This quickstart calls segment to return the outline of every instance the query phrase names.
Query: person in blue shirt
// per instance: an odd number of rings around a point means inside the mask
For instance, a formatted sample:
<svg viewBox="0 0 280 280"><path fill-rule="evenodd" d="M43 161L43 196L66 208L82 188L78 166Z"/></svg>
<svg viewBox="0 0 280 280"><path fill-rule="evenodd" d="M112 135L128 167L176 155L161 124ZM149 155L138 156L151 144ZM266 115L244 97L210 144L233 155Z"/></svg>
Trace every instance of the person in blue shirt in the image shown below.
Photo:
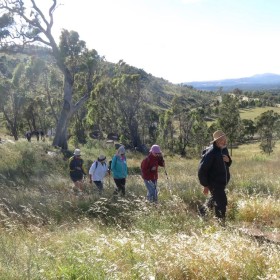
<svg viewBox="0 0 280 280"><path fill-rule="evenodd" d="M126 178L128 174L127 161L125 153L126 153L124 146L120 146L117 151L113 158L112 157L111 169L116 187L115 194L119 194L120 193L123 197L125 194L125 192Z"/></svg>

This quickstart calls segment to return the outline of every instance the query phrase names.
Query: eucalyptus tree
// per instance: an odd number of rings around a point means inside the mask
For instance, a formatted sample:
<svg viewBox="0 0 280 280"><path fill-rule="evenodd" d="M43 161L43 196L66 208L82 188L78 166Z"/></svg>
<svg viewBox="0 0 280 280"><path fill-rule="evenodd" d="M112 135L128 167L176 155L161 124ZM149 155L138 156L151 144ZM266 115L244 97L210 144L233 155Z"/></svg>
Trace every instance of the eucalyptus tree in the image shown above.
<svg viewBox="0 0 280 280"><path fill-rule="evenodd" d="M23 89L20 82L22 76L24 71L24 64L19 64L14 71L12 79L2 78L0 80L0 111L3 112L4 118L6 122L6 125L8 129L13 136L16 141L19 137L19 131L25 97Z"/></svg>
<svg viewBox="0 0 280 280"><path fill-rule="evenodd" d="M172 110L174 114L174 118L177 122L178 130L179 130L177 139L176 140L176 146L179 153L184 156L186 155L186 149L188 145L191 145L193 137L193 126L195 122L196 118L196 111L193 109L198 105L195 99L189 96L182 95L184 96L177 96L173 99L172 104Z"/></svg>
<svg viewBox="0 0 280 280"><path fill-rule="evenodd" d="M104 76L103 79L98 82L93 92L91 101L88 106L88 120L91 124L95 124L102 130L108 133L113 132L124 136L122 137L128 140L130 145L134 147L139 147L142 143L139 130L139 126L141 121L142 112L145 107L143 100L145 92L144 91L146 81L145 77L134 68L121 61L111 70L111 74Z"/></svg>
<svg viewBox="0 0 280 280"><path fill-rule="evenodd" d="M159 115L159 111L154 108L150 107L147 105L141 110L140 117L141 121L139 125L140 130L141 134L141 140L143 144L149 144L151 145L156 142L158 133Z"/></svg>
<svg viewBox="0 0 280 280"><path fill-rule="evenodd" d="M254 139L253 138L256 132L256 125L254 121L249 119L242 119L243 131L243 136L244 140Z"/></svg>
<svg viewBox="0 0 280 280"><path fill-rule="evenodd" d="M41 128L45 128L43 125L43 120L45 116L44 109L46 107L46 103L44 99L43 90L41 81L42 74L46 67L44 61L33 56L26 62L25 71L25 78L21 80L25 88L26 100L24 116L26 119L30 130L38 130L39 126Z"/></svg>
<svg viewBox="0 0 280 280"><path fill-rule="evenodd" d="M193 112L193 116L194 120L192 130L192 140L191 138L192 145L194 145L196 147L198 155L199 153L200 155L202 151L209 143L209 133L207 123L204 119L203 115L201 114L200 114L199 110L197 110Z"/></svg>
<svg viewBox="0 0 280 280"><path fill-rule="evenodd" d="M174 113L171 108L161 113L159 118L158 135L157 142L164 148L168 149L172 152L174 152L175 139L175 135L176 129L175 131L174 117Z"/></svg>
<svg viewBox="0 0 280 280"><path fill-rule="evenodd" d="M272 153L275 145L276 140L279 139L280 133L280 115L272 110L270 110L263 113L257 118L256 119L256 128L261 140L260 147L262 151L268 154Z"/></svg>
<svg viewBox="0 0 280 280"><path fill-rule="evenodd" d="M68 149L67 136L69 123L72 116L88 99L93 88L93 77L96 73L99 63L102 59L95 50L88 50L84 41L80 40L77 32L63 30L60 39L60 45L57 44L52 34L52 30L54 22L54 12L58 5L56 0L49 1L50 5L47 14L39 6L40 0L2 0L0 4L0 11L1 15L0 22L1 51L21 51L25 45L41 45L49 48L51 54L63 75L64 90L63 95L63 102L56 129L56 133L53 141L53 145L58 146L64 149Z"/></svg>
<svg viewBox="0 0 280 280"><path fill-rule="evenodd" d="M223 96L220 110L220 114L218 118L218 125L226 134L229 141L230 150L232 156L232 151L233 143L235 143L240 136L242 132L241 129L242 127L240 115L238 107L238 99L233 96L227 94Z"/></svg>
<svg viewBox="0 0 280 280"><path fill-rule="evenodd" d="M47 61L33 55L26 63L25 72L25 80L24 80L26 91L26 96L27 100L24 115L26 118L31 130L35 130L39 127L45 131L49 128L55 126L58 121L58 113L61 106L63 96L62 91L63 90L62 77L57 68Z"/></svg>

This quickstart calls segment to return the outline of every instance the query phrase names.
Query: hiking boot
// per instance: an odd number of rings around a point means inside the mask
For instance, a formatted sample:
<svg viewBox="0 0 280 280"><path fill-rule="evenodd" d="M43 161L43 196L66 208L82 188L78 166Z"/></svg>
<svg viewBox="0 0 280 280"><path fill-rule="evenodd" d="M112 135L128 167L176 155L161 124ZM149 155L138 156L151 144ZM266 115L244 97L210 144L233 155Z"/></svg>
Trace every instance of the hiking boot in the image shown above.
<svg viewBox="0 0 280 280"><path fill-rule="evenodd" d="M221 227L225 228L223 227L226 227L226 219L224 218L218 218L217 221L218 219L218 223Z"/></svg>
<svg viewBox="0 0 280 280"><path fill-rule="evenodd" d="M206 216L207 210L203 204L202 206L198 206L197 208L199 216L204 217Z"/></svg>

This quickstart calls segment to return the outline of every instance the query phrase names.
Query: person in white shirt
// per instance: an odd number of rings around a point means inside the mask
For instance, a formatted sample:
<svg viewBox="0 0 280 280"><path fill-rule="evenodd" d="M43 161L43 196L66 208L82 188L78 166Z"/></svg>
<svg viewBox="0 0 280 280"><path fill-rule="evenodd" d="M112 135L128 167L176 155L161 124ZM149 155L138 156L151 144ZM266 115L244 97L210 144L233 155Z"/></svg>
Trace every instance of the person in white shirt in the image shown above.
<svg viewBox="0 0 280 280"><path fill-rule="evenodd" d="M97 187L100 195L103 191L103 180L106 175L108 171L108 167L106 162L106 158L104 155L100 155L96 161L94 161L89 170L89 181L90 183L94 182L94 183Z"/></svg>

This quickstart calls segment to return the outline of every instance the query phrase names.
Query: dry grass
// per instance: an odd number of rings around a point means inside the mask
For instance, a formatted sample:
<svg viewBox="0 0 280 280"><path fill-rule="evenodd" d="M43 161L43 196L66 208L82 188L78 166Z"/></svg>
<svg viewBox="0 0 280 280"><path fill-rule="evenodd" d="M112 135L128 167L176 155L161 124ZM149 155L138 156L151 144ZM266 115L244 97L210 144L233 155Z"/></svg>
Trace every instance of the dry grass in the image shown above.
<svg viewBox="0 0 280 280"><path fill-rule="evenodd" d="M67 224L51 232L40 229L34 229L32 233L23 232L14 237L14 241L4 232L1 236L1 250L6 253L6 258L1 261L2 275L7 275L7 279L174 279L178 280L185 279L276 279L280 278L279 252L276 246L267 244L259 245L253 240L241 236L238 232L221 230L213 226L204 228L202 232L190 235L180 232L173 234L163 231L152 234L148 234L143 231L136 230L130 231L120 229L117 231L97 225L93 225L89 220L84 220L75 225ZM20 264L21 270L17 269Z"/></svg>
<svg viewBox="0 0 280 280"><path fill-rule="evenodd" d="M196 207L206 199L201 192L201 187L197 180L197 168L199 159L188 160L174 156L166 156L166 166L167 176L162 168L160 172L158 185L160 189L158 205L151 205L145 201L146 190L137 169L143 157L139 155L128 154L128 164L132 172L127 181L127 195L125 199L113 197L113 178L105 180L105 193L103 199L87 184L89 193L85 197L77 198L70 193L72 183L69 179L66 164L60 155L54 158L48 156L44 151L50 147L46 144L29 146L26 142L13 145L0 146L5 158L0 164L0 189L1 193L0 202L0 279L177 279L280 279L280 261L279 245L255 239L241 232L237 229L245 226L273 233L279 232L280 228L279 218L280 214L279 159L280 151L277 147L270 157L261 154L257 144L243 146L233 151L232 178L229 187L228 224L227 228L221 228L211 216L205 221L197 216ZM87 153L86 146L83 150L87 159L107 151L102 147ZM25 168L29 173L28 177L22 174ZM21 160L26 155L25 161Z"/></svg>

